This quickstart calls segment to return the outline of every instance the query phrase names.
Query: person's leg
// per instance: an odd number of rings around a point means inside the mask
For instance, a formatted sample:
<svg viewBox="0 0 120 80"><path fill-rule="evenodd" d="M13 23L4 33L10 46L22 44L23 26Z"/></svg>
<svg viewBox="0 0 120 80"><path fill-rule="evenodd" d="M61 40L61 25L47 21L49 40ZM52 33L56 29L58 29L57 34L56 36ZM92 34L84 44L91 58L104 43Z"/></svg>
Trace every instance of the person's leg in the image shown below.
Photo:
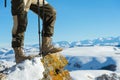
<svg viewBox="0 0 120 80"><path fill-rule="evenodd" d="M12 47L15 53L15 57L16 63L18 63L26 59L30 59L29 55L27 58L23 53L22 47L24 46L24 34L26 30L27 24L27 13L24 9L24 1L22 0L12 0L11 3L13 5L11 7L12 11L11 9L12 13L13 19L14 26L13 24L12 35Z"/></svg>
<svg viewBox="0 0 120 80"><path fill-rule="evenodd" d="M49 37L53 36L54 30L54 24L56 20L56 11L55 10L51 5L47 4L44 6L44 23L44 24L42 32L42 36ZM33 3L30 7L31 10L37 14L38 14L38 6L34 4ZM40 16L43 20L43 8L41 5L40 8Z"/></svg>
<svg viewBox="0 0 120 80"><path fill-rule="evenodd" d="M44 21L43 25L44 23L42 33L42 51L45 56L47 53L53 53L58 52L63 50L61 48L57 48L55 47L51 44L52 40L51 37L53 36L54 32L54 25L56 18L56 12L54 8L49 4L45 4L44 9L44 14L43 13L43 6L40 6L40 16L42 19L43 20L44 20L43 23ZM30 7L31 10L37 14L38 14L38 8L37 4L32 4ZM43 19L43 15L44 15L44 18L45 19Z"/></svg>

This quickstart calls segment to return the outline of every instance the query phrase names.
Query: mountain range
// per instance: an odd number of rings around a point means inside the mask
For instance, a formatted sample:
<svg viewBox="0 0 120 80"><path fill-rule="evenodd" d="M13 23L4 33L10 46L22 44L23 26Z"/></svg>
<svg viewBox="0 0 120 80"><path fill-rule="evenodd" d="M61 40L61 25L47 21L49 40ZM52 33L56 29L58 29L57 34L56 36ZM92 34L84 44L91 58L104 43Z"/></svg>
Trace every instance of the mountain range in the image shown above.
<svg viewBox="0 0 120 80"><path fill-rule="evenodd" d="M91 40L86 40L70 42L66 41L54 42L53 44L58 47L63 47L63 51L60 53L65 56L68 61L68 65L64 68L68 70L69 70L73 80L88 80L89 78L92 80L104 80L106 79L94 79L97 78L99 76L104 77L108 76L108 78L110 77L113 79L107 79L107 80L120 80L119 71L120 73L120 46L119 48L120 42L120 37L111 37L107 38L99 38ZM40 62L40 58L36 58L32 60L31 61L27 60L22 63L18 65L15 65L15 60L14 56L15 56L12 48L10 48L4 47L0 48L0 71L3 71L7 73L8 79L9 80L37 80L41 78L43 76L39 76L42 75L43 67ZM25 45L24 51L26 54L24 55L34 54L38 54L39 52L39 45L37 44L32 44L28 45ZM115 79L111 75L111 73L115 74ZM106 74L109 73L110 75L108 75L104 76L104 74ZM37 74L35 75L39 77L34 77L33 74ZM18 77L21 73L22 77ZM29 75L30 77L26 79L26 75L27 77ZM116 77L117 74L117 79ZM82 77L83 79L80 78ZM15 75L17 76L14 76ZM84 76L86 77L83 77Z"/></svg>
<svg viewBox="0 0 120 80"><path fill-rule="evenodd" d="M102 38L98 38L91 40L88 39L86 40L73 41L71 42L65 41L53 42L54 45L58 47L67 48L76 47L89 46L115 46L120 47L120 36L116 36L118 37L112 37ZM37 44L31 44L33 45L28 45L26 46L36 47L36 48L40 46Z"/></svg>
<svg viewBox="0 0 120 80"><path fill-rule="evenodd" d="M71 42L63 41L58 42L54 43L55 45L65 48L66 48L70 47L68 48L73 47L87 46L96 46L94 45L103 46L120 46L120 36L117 37L112 37L102 38L98 38L91 40L83 40Z"/></svg>

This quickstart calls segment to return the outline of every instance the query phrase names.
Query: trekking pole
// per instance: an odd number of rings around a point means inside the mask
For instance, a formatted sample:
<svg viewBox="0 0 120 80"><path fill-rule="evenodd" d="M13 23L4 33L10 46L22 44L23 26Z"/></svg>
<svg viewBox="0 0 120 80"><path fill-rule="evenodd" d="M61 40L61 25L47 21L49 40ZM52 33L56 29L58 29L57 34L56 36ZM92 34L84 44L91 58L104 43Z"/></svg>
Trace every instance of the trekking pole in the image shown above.
<svg viewBox="0 0 120 80"><path fill-rule="evenodd" d="M42 14L42 22L43 20L42 27L42 34L43 32L42 36L44 36L44 10L45 0L43 0L43 1L42 5L43 3L42 8L43 12L42 10L43 13ZM43 51L42 54L44 55Z"/></svg>
<svg viewBox="0 0 120 80"><path fill-rule="evenodd" d="M44 10L45 0L43 0L43 26L44 26ZM43 27L43 28L44 28L44 27Z"/></svg>
<svg viewBox="0 0 120 80"><path fill-rule="evenodd" d="M41 32L40 27L40 4L39 0L37 0L38 10L38 29L39 41L39 55L41 55L41 46L40 33L41 33L40 30Z"/></svg>
<svg viewBox="0 0 120 80"><path fill-rule="evenodd" d="M5 0L4 3L4 7L8 6L7 5L7 0Z"/></svg>
<svg viewBox="0 0 120 80"><path fill-rule="evenodd" d="M39 55L42 55L43 54L41 50L41 42L40 41L41 41L40 34L41 32L40 32L41 30L40 30L40 3L39 0L37 0L37 5L38 5L38 34L39 34ZM42 14L43 15L43 23L42 26L43 26L43 28L44 28L44 4L45 4L45 0L43 0L43 7L42 8L43 8L43 14ZM43 31L44 34L44 31ZM43 30L44 30L44 29Z"/></svg>

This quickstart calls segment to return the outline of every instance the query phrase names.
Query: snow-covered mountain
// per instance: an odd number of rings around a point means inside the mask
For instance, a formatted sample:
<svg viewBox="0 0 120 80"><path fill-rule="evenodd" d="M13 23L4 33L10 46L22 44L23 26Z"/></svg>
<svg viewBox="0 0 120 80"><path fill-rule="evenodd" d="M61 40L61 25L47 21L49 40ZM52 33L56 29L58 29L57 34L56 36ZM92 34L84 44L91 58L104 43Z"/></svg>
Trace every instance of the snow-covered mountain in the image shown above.
<svg viewBox="0 0 120 80"><path fill-rule="evenodd" d="M87 40L72 42L63 41L54 43L55 46L59 47L63 47L64 50L60 53L65 56L68 61L68 65L64 68L70 71L70 75L72 76L73 80L116 80L120 80L120 48L119 46L120 42L120 37L112 37L108 38L100 38L92 40ZM4 74L5 72L7 75L7 80L37 80L42 78L43 67L41 61L40 63L40 58L36 58L30 61L31 60L27 60L22 63L18 65L15 65L14 58L14 53L12 49L13 48L0 48L0 72L4 70ZM39 54L39 48L38 44L34 44L32 45L26 45L24 51L27 54L25 55L34 54ZM107 79L106 77L107 75ZM101 78L102 76L102 79Z"/></svg>
<svg viewBox="0 0 120 80"><path fill-rule="evenodd" d="M71 71L78 70L106 70L115 71L119 71L120 73L119 69L120 69L118 66L120 65L119 62L120 62L118 58L120 58L120 49L118 47L106 46L93 46L95 47L91 46L93 47L82 47L70 48L66 49L61 53L67 55L66 57L69 62L68 66L66 66L66 70L67 69Z"/></svg>
<svg viewBox="0 0 120 80"><path fill-rule="evenodd" d="M111 78L110 80L116 80L120 80L120 49L119 47L109 46L91 46L87 47L82 47L66 48L60 53L65 56L69 62L68 65L64 68L70 71L70 74L73 79L74 80L108 80L110 79L104 79L104 78L104 77ZM2 47L1 51L5 52L1 54L0 57L0 71L4 70L5 68L7 69L3 72L7 74L7 79L10 80L37 80L42 78L42 74L43 70L44 70L41 62L40 63L40 58L36 58L30 61L31 60L27 60L22 63L15 65L14 59L14 55L13 50L9 48L10 49L3 49ZM27 55L30 54L38 54L39 50L37 49L39 48L31 47L32 46L24 48ZM100 78L102 77L103 79L96 79L96 78ZM114 77L115 77L115 79L111 79Z"/></svg>
<svg viewBox="0 0 120 80"><path fill-rule="evenodd" d="M120 36L116 37L111 37L103 38L99 38L91 40L88 40L76 41L71 42L63 41L58 42L54 43L55 45L66 48L67 47L74 47L78 46L76 47L83 46L92 46L96 45L103 46L120 46Z"/></svg>

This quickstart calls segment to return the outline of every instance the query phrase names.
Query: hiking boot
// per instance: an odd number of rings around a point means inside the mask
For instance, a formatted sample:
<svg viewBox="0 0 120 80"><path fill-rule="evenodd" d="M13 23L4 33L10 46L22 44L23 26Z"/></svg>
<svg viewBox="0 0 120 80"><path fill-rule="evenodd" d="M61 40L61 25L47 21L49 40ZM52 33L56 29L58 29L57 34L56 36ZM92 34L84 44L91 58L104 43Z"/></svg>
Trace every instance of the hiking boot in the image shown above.
<svg viewBox="0 0 120 80"><path fill-rule="evenodd" d="M31 60L32 58L33 60L34 56L25 56L23 51L22 47L15 47L17 48L13 48L15 53L15 62L18 63L19 63L27 59Z"/></svg>
<svg viewBox="0 0 120 80"><path fill-rule="evenodd" d="M62 51L64 49L55 47L52 45L52 39L49 37L42 37L42 52L43 56L47 55L49 53L54 53Z"/></svg>

